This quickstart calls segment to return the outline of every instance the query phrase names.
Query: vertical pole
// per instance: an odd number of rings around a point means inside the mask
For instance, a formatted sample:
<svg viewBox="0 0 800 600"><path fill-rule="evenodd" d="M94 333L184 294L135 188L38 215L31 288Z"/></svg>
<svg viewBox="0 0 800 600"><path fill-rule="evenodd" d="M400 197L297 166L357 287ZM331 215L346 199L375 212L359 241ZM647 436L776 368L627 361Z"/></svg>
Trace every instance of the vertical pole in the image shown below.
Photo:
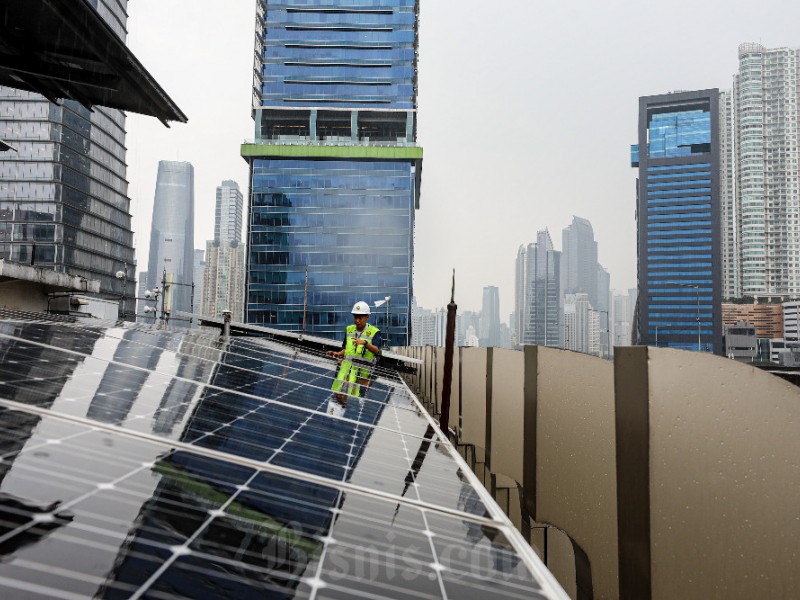
<svg viewBox="0 0 800 600"><path fill-rule="evenodd" d="M305 277L304 296L303 316L301 334L305 335L306 323L307 299L308 281L308 267L306 267Z"/></svg>
<svg viewBox="0 0 800 600"><path fill-rule="evenodd" d="M165 310L166 288L166 268L164 267L162 274L162 286L161 319L162 323L165 323Z"/></svg>
<svg viewBox="0 0 800 600"><path fill-rule="evenodd" d="M455 269L453 273L451 292L451 300L447 307L447 315L445 349L444 374L443 383L440 422L440 428L445 435L448 435L449 420L452 383L453 358L457 309L457 305L454 300L455 280Z"/></svg>
<svg viewBox="0 0 800 600"><path fill-rule="evenodd" d="M354 141L358 140L358 111L354 109L351 113L351 140Z"/></svg>
<svg viewBox="0 0 800 600"><path fill-rule="evenodd" d="M230 336L230 326L232 314L231 310L224 310L223 313L223 337L227 340Z"/></svg>

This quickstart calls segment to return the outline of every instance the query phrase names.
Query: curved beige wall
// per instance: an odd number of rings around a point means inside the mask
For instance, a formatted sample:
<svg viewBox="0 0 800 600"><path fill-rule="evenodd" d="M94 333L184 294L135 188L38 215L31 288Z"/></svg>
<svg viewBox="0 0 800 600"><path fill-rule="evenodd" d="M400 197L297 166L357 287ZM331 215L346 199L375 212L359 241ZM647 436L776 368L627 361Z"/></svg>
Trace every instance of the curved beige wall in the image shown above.
<svg viewBox="0 0 800 600"><path fill-rule="evenodd" d="M434 387L435 414L438 419L441 412L444 375L444 368L445 348L436 347L435 350L435 369L434 373L435 379Z"/></svg>
<svg viewBox="0 0 800 600"><path fill-rule="evenodd" d="M474 444L482 449L485 447L486 429L486 403L485 399L486 387L486 359L487 352L485 348L462 348L462 370L461 374L462 392L461 406L462 410L462 442Z"/></svg>
<svg viewBox="0 0 800 600"><path fill-rule="evenodd" d="M800 598L800 389L763 371L713 355L662 349L649 349L652 598L742 598Z"/></svg>
<svg viewBox="0 0 800 600"><path fill-rule="evenodd" d="M491 453L491 472L502 474L521 483L523 479L524 411L524 356L522 352L502 349L493 349L493 356L491 438L492 442Z"/></svg>
<svg viewBox="0 0 800 600"><path fill-rule="evenodd" d="M537 470L536 493L536 522L552 524L566 532L588 555L592 570L592 581L595 598L618 598L616 464L614 374L612 363L596 357L569 351L538 347L537 400L538 411L536 455Z"/></svg>

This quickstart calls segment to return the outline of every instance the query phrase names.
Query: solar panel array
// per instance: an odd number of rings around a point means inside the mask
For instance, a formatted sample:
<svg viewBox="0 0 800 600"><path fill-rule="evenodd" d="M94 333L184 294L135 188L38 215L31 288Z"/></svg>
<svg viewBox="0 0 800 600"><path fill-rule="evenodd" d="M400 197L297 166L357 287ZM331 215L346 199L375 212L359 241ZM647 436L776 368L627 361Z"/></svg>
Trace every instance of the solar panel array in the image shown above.
<svg viewBox="0 0 800 600"><path fill-rule="evenodd" d="M282 342L250 338L221 338L216 330L172 330L151 326L51 318L0 310L0 598L36 598L562 598L566 596L463 463L395 372L379 368L364 397L338 402L329 391L337 368L335 359Z"/></svg>

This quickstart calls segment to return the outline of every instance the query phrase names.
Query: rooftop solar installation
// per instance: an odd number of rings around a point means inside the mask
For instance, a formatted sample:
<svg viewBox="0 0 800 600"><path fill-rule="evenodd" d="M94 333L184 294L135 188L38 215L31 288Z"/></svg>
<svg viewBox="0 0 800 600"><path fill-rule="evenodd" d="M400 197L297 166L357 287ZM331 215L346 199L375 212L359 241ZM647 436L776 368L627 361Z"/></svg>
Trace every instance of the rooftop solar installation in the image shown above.
<svg viewBox="0 0 800 600"><path fill-rule="evenodd" d="M52 317L0 310L0 598L425 598L567 598L563 591L482 487L395 371L378 366L365 394L339 401L330 393L337 361L285 341L221 336L216 329L172 330L152 325Z"/></svg>

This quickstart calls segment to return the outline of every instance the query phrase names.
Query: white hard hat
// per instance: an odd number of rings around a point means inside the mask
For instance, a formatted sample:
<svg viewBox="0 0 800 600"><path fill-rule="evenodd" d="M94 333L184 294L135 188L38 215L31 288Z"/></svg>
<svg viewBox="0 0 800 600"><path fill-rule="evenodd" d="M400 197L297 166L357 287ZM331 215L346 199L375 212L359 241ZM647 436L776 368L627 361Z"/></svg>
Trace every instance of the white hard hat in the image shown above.
<svg viewBox="0 0 800 600"><path fill-rule="evenodd" d="M351 313L355 315L370 315L370 307L366 302L360 301L353 306Z"/></svg>

